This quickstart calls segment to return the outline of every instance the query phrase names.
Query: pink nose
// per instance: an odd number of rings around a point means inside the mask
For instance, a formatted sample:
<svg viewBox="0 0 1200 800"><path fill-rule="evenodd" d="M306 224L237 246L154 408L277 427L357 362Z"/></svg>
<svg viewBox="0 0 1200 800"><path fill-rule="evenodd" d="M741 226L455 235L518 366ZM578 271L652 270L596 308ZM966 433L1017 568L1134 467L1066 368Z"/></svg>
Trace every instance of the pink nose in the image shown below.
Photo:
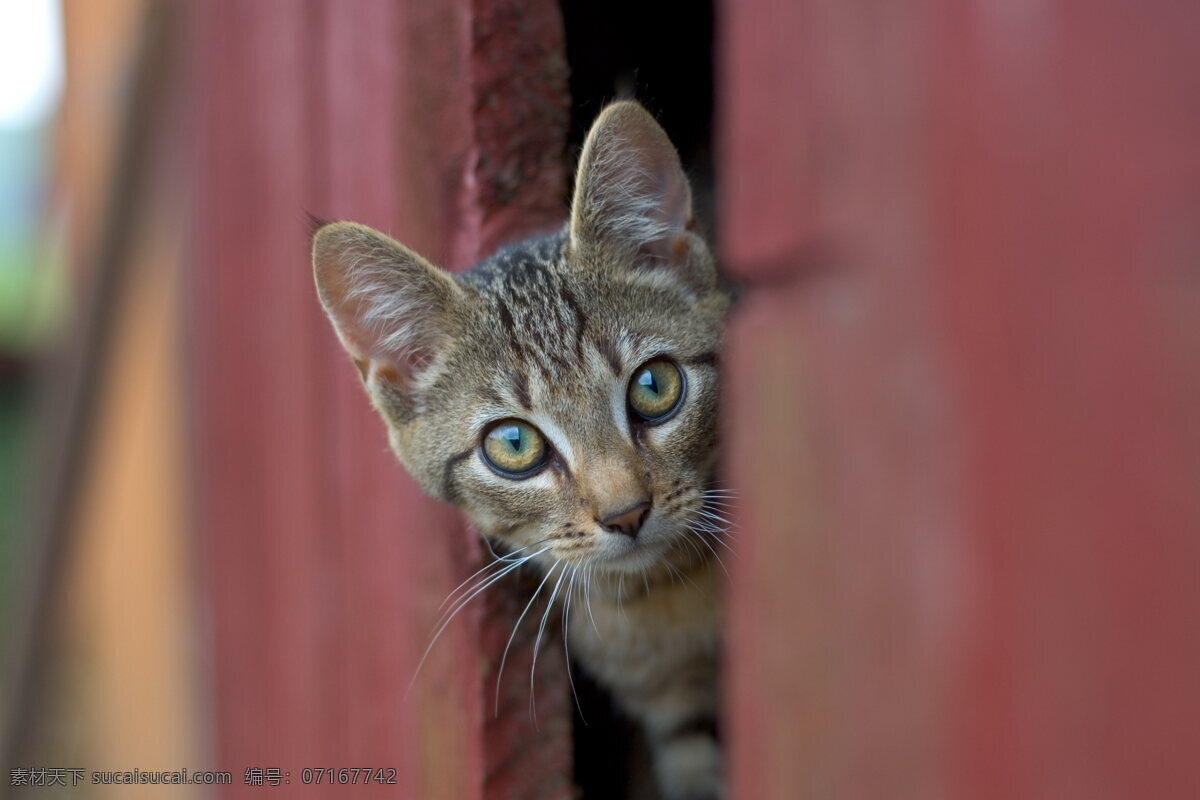
<svg viewBox="0 0 1200 800"><path fill-rule="evenodd" d="M602 527L611 532L623 534L635 538L651 507L651 502L643 501L623 511L611 515L599 521Z"/></svg>

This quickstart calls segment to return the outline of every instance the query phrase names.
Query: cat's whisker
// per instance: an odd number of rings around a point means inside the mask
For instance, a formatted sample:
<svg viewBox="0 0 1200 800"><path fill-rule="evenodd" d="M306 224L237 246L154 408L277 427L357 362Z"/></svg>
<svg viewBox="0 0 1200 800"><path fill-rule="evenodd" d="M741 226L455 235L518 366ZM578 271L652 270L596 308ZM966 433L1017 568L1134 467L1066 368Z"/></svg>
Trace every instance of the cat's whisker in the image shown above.
<svg viewBox="0 0 1200 800"><path fill-rule="evenodd" d="M729 513L736 509L737 504L730 498L705 496L701 498L703 508L718 510L722 513Z"/></svg>
<svg viewBox="0 0 1200 800"><path fill-rule="evenodd" d="M734 537L734 526L723 518L716 518L702 510L696 512L697 516L691 521L692 527L698 530L711 535L732 551L725 539Z"/></svg>
<svg viewBox="0 0 1200 800"><path fill-rule="evenodd" d="M684 581L691 584L697 591L706 596L708 593L701 588L689 575L683 572L673 565L668 561L664 561L664 566L668 569L672 576L672 582L674 583L678 577L681 583ZM698 549L696 552L700 552Z"/></svg>
<svg viewBox="0 0 1200 800"><path fill-rule="evenodd" d="M692 527L696 533L702 536L705 540L710 541L724 548L731 555L736 557L737 553L726 540L729 535L728 530L708 525L698 524Z"/></svg>
<svg viewBox="0 0 1200 800"><path fill-rule="evenodd" d="M728 529L722 526L719 526L705 520L699 519L692 522L692 527L698 531L710 535L719 541L724 545L728 546L724 540L730 534Z"/></svg>
<svg viewBox="0 0 1200 800"><path fill-rule="evenodd" d="M732 554L737 555L726 539L732 538L734 526L730 521L723 516L707 510L702 507L694 511L695 516L689 521L689 527L695 532L715 541Z"/></svg>
<svg viewBox="0 0 1200 800"><path fill-rule="evenodd" d="M452 604L467 585L482 574L494 569L501 569L505 566L505 562L500 559L496 559L486 564L464 580L450 592L446 596L437 609L440 611Z"/></svg>
<svg viewBox="0 0 1200 800"><path fill-rule="evenodd" d="M711 532L722 534L731 534L732 528L729 523L716 520L704 515L700 515L696 520L696 522L703 524L705 528Z"/></svg>
<svg viewBox="0 0 1200 800"><path fill-rule="evenodd" d="M453 620L474 598L501 579L530 560L546 551L546 549L505 566L497 573L486 577L472 588L465 596L455 602L453 606L444 613L432 637L416 667L412 678L406 691L406 696L411 690L423 666L437 641Z"/></svg>
<svg viewBox="0 0 1200 800"><path fill-rule="evenodd" d="M687 530L696 536L696 537L711 553L728 577L729 573L727 568L720 556L710 542L701 535L700 531L689 527Z"/></svg>
<svg viewBox="0 0 1200 800"><path fill-rule="evenodd" d="M701 507L696 513L708 519L718 522L727 526L731 526L732 522L725 516L712 510Z"/></svg>
<svg viewBox="0 0 1200 800"><path fill-rule="evenodd" d="M536 729L537 728L535 682L535 674L541 639L549 616L553 608L554 603L558 595L564 578L568 574L565 567L560 573L546 605L533 646L530 676L530 713Z"/></svg>
<svg viewBox="0 0 1200 800"><path fill-rule="evenodd" d="M464 606L480 592L501 578L533 559L549 550L549 547L503 566L496 572L484 577L454 600L450 608L445 611L438 624L444 626Z"/></svg>
<svg viewBox="0 0 1200 800"><path fill-rule="evenodd" d="M588 564L584 576L584 600L593 629L599 637L600 633L596 624L592 609L590 594L591 581L595 564Z"/></svg>
<svg viewBox="0 0 1200 800"><path fill-rule="evenodd" d="M572 599L580 565L576 564L572 568L571 575L568 585L563 616L562 634L564 647L564 655L569 682L578 712L582 721L587 724L576 690L573 680L569 650L569 633L568 629Z"/></svg>
<svg viewBox="0 0 1200 800"><path fill-rule="evenodd" d="M692 540L691 536L684 536L682 539L683 543L686 544L699 559L703 560L704 556L703 552Z"/></svg>
<svg viewBox="0 0 1200 800"><path fill-rule="evenodd" d="M489 551L495 556L494 560L486 564L462 582L450 592L439 607L439 610L446 607L465 586L478 576L501 563L512 563L517 560L524 564L528 557L523 557L519 559L513 559L517 554L530 548L535 547L549 540L548 537L513 551L503 556L497 555L488 542Z"/></svg>
<svg viewBox="0 0 1200 800"><path fill-rule="evenodd" d="M542 581L538 586L515 623L511 634L506 644L498 670L495 692L494 714L498 717L498 711L500 688L503 671L507 656L521 623L548 580L561 562L555 562L548 570Z"/></svg>
<svg viewBox="0 0 1200 800"><path fill-rule="evenodd" d="M502 557L499 553L497 553L492 543L488 537L477 533L493 559L498 559Z"/></svg>

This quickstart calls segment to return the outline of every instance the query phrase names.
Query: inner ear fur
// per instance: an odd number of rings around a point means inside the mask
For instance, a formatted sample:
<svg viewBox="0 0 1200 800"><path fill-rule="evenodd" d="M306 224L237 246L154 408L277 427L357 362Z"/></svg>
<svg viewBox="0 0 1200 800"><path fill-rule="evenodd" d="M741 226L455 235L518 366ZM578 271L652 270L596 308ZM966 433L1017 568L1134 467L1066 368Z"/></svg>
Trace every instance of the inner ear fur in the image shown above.
<svg viewBox="0 0 1200 800"><path fill-rule="evenodd" d="M341 342L366 382L373 378L400 389L407 388L413 373L431 360L456 334L455 310L465 297L462 289L452 277L394 239L367 226L350 222L335 222L320 226L314 233L312 250L314 277L320 302L328 315Z"/></svg>
<svg viewBox="0 0 1200 800"><path fill-rule="evenodd" d="M607 253L636 267L669 267L696 289L711 285L716 275L703 240L693 230L691 191L678 154L664 130L642 106L634 101L620 101L607 106L597 118L587 136L578 167L569 230L572 253Z"/></svg>

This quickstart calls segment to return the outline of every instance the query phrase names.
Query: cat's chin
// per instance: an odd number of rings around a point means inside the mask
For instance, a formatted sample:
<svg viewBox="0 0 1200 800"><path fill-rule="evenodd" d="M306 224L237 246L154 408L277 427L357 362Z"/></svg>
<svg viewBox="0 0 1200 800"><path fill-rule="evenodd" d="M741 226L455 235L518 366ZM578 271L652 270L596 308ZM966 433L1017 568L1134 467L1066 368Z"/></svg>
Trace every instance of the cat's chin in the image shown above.
<svg viewBox="0 0 1200 800"><path fill-rule="evenodd" d="M620 546L612 548L604 548L592 554L589 560L597 568L608 572L619 573L641 574L647 570L659 564L671 547L670 536L639 537L635 540L624 540Z"/></svg>

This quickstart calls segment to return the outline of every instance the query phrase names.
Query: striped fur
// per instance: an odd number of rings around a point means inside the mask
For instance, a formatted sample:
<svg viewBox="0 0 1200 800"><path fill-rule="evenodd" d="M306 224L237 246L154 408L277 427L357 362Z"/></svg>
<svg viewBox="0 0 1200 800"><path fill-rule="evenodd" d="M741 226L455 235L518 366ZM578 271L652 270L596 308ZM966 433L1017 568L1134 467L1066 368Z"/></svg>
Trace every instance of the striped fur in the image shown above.
<svg viewBox="0 0 1200 800"><path fill-rule="evenodd" d="M527 553L568 608L571 654L641 722L655 748L659 783L667 799L723 797L716 731L721 587L709 504L716 454L717 361L728 297L719 285L709 248L692 227L690 191L673 146L649 114L633 102L610 105L595 122L582 154L570 222L556 234L507 246L462 275L451 276L379 232L348 222L326 223L314 235L314 267L320 299L361 374L370 399L385 421L392 449L425 491L465 509L482 533L510 553ZM540 429L552 452L546 468L520 481L499 476L482 462L478 446L490 423L516 417ZM638 366L655 357L670 357L685 374L686 395L676 415L660 425L647 426L631 416L625 393ZM644 501L652 505L636 538L606 530L598 521Z"/></svg>

